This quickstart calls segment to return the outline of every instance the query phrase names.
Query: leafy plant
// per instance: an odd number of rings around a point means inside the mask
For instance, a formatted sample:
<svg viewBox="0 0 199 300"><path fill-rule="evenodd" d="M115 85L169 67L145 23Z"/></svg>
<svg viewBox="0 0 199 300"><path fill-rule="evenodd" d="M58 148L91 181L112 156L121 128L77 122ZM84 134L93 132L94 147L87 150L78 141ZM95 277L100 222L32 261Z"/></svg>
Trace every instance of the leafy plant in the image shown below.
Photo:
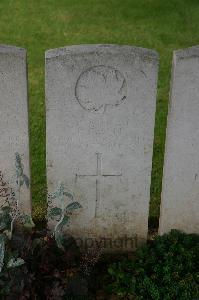
<svg viewBox="0 0 199 300"><path fill-rule="evenodd" d="M0 274L0 299L10 300L21 299L47 299L51 300L64 299L71 295L70 281L74 283L79 272L79 259L80 253L73 239L68 240L68 247L63 251L57 247L55 240L44 231L40 232L36 231L19 231L15 230L11 240L7 239L5 241L5 252L4 265Z"/></svg>
<svg viewBox="0 0 199 300"><path fill-rule="evenodd" d="M24 173L24 169L21 158L19 153L15 153L15 174L12 178L9 185L3 178L2 171L0 174L0 197L5 199L1 207L0 214L0 230L4 229L4 233L11 239L14 225L15 221L17 221L25 226L30 227L34 227L34 223L33 223L31 215L27 215L20 212L19 208L21 197L21 187L25 184L28 189L29 187L29 178Z"/></svg>
<svg viewBox="0 0 199 300"><path fill-rule="evenodd" d="M48 218L52 220L56 220L57 222L54 229L54 233L55 239L59 248L63 250L64 250L63 243L63 237L62 230L64 225L68 225L69 223L70 217L73 211L78 209L82 207L79 203L80 202L74 201L73 195L69 192L65 191L65 189L63 183L59 183L57 190L52 194L49 194L48 209ZM53 206L52 201L52 199L56 199L60 206L61 207ZM67 201L65 200L65 196L71 203L67 204Z"/></svg>
<svg viewBox="0 0 199 300"><path fill-rule="evenodd" d="M190 300L199 298L199 235L193 234L186 234L173 229L170 233L162 236L157 236L153 242L137 250L134 259L125 259L117 263L109 265L108 272L109 283L108 288L109 292L117 294L122 299L152 299L159 300L166 299L170 300L173 299Z"/></svg>
<svg viewBox="0 0 199 300"><path fill-rule="evenodd" d="M5 248L5 237L4 235L0 235L0 273L2 269L4 264Z"/></svg>
<svg viewBox="0 0 199 300"><path fill-rule="evenodd" d="M13 226L16 219L19 218L24 225L27 224L27 226L34 227L34 224L30 215L21 214L19 210L19 206L21 197L21 188L24 184L28 189L30 185L30 182L28 176L24 174L24 168L22 163L21 156L16 151L15 156L15 171L16 173L14 177L14 180L16 184L16 193L15 191L16 207L15 212L12 219L10 232L12 237Z"/></svg>
<svg viewBox="0 0 199 300"><path fill-rule="evenodd" d="M6 239L8 238L11 239L13 234L14 224L16 220L20 221L22 224L28 226L32 228L34 224L30 215L23 214L19 211L19 207L21 194L21 188L24 183L28 189L29 187L29 181L28 177L24 174L22 161L20 156L17 152L15 155L15 175L13 176L13 180L16 186L11 188L8 184L4 179L2 172L0 172L0 197L4 200L2 205L0 209L0 273L4 264L5 248ZM9 267L16 267L23 263L21 258L10 258L9 264L8 262Z"/></svg>

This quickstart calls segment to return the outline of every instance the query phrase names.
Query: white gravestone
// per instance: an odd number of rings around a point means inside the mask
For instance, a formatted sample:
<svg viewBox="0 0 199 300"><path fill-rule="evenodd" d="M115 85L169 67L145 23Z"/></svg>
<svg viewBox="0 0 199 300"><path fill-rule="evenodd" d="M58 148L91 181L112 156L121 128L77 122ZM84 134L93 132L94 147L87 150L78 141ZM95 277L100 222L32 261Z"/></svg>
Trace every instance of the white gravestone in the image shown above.
<svg viewBox="0 0 199 300"><path fill-rule="evenodd" d="M47 121L47 173L48 189L50 193L55 191L59 182L63 182L66 190L71 192L82 207L75 215L70 217L70 225L65 230L77 237L99 239L107 238L113 241L117 239L132 238L136 235L139 241L144 241L147 236L153 142L156 101L156 89L158 66L158 56L156 51L128 46L106 45L84 45L80 46L72 46L46 51L46 99ZM49 221L49 226L53 229L53 222Z"/></svg>
<svg viewBox="0 0 199 300"><path fill-rule="evenodd" d="M174 52L170 99L168 118L165 156L162 192L162 197L159 232L162 234L168 232L172 229L177 229L182 230L188 233L199 233L199 46Z"/></svg>
<svg viewBox="0 0 199 300"><path fill-rule="evenodd" d="M9 185L14 191L17 178L20 174L16 174L18 167L18 172L20 172L19 168L20 166L20 159L22 164L21 166L25 175L26 180L26 184L30 176L29 157L29 145L28 122L27 86L27 75L26 54L26 50L17 47L0 45L0 126L1 130L0 139L0 168L1 176L3 173L3 181L7 181ZM24 184L20 189L20 199L19 208L22 213L29 215L31 212L31 208L30 189ZM1 197L0 200L1 205L2 205L6 197ZM1 195L5 196L3 191L3 187L1 185Z"/></svg>

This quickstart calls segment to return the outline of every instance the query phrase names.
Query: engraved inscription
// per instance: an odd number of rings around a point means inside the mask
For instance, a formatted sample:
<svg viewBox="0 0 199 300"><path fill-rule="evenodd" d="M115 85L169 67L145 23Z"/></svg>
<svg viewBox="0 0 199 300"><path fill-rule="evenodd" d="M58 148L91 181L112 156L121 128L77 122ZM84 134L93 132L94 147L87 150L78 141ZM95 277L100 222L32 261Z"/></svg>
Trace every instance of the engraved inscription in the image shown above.
<svg viewBox="0 0 199 300"><path fill-rule="evenodd" d="M78 79L76 84L75 91L76 98L83 109L92 112L105 112L108 107L117 107L126 100L127 94L127 86L126 81L122 73L118 70L112 67L108 66L101 65L92 67L81 73Z"/></svg>
<svg viewBox="0 0 199 300"><path fill-rule="evenodd" d="M101 177L119 177L123 175L121 174L103 174L102 171L102 154L100 153L96 153L97 159L96 174L76 174L76 180L79 177L95 177L96 179L95 183L96 185L96 197L95 202L96 200L95 213L95 217L97 217L97 211L99 206L100 200L100 181Z"/></svg>

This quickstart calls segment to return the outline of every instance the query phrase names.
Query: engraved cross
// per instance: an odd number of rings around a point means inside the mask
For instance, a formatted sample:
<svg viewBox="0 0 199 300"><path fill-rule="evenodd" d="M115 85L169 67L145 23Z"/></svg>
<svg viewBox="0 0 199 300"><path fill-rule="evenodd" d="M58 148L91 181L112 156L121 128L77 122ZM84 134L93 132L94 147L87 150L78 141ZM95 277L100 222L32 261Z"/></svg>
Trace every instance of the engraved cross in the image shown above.
<svg viewBox="0 0 199 300"><path fill-rule="evenodd" d="M96 177L96 197L95 202L96 200L95 213L95 218L97 215L97 211L99 206L100 198L100 181L101 177L120 177L122 176L121 172L120 174L103 174L102 171L102 154L100 153L96 153L97 159L97 161L96 174L76 174L76 178L80 177Z"/></svg>

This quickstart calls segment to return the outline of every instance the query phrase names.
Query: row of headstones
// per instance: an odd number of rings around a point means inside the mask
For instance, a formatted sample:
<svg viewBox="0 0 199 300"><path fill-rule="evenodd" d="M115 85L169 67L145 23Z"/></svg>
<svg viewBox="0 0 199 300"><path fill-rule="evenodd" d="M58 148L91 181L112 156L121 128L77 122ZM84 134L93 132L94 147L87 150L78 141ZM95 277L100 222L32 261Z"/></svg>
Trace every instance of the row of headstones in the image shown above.
<svg viewBox="0 0 199 300"><path fill-rule="evenodd" d="M47 168L47 179L49 194L49 227L65 225L66 231L82 241L105 239L115 240L130 239L134 236L141 242L147 237L153 145L158 69L158 55L155 51L129 46L107 45L80 45L46 51L46 60ZM167 130L159 232L163 234L173 228L193 233L199 233L199 80L199 46L174 52ZM29 154L27 76L26 53L24 49L8 46L0 46L0 169L9 182L18 163L13 161L15 153L19 153L23 164L23 171L30 176ZM31 212L31 199L30 192L24 184L21 191L20 209L27 214Z"/></svg>

